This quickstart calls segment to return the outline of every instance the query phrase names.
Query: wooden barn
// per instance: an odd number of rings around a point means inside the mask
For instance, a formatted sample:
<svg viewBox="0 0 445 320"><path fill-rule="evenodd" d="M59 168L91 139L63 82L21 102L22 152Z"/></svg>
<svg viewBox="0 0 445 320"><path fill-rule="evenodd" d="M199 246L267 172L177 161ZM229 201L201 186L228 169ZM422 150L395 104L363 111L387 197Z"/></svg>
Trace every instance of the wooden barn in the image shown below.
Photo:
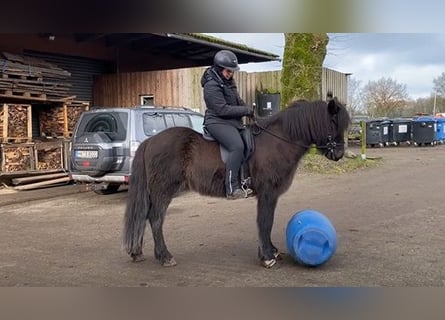
<svg viewBox="0 0 445 320"><path fill-rule="evenodd" d="M201 103L195 103L190 97L195 96L187 91L190 87L189 79L183 76L184 70L211 65L215 53L222 49L230 49L236 53L240 63L269 61L279 59L276 55L199 34L158 33L114 34L42 34L0 34L0 178L25 174L58 172L65 170L67 161L66 151L71 133L80 113L94 106L102 106L131 107L138 104L152 104L179 106L189 106L200 109ZM110 79L119 85L115 87L110 86Z"/></svg>

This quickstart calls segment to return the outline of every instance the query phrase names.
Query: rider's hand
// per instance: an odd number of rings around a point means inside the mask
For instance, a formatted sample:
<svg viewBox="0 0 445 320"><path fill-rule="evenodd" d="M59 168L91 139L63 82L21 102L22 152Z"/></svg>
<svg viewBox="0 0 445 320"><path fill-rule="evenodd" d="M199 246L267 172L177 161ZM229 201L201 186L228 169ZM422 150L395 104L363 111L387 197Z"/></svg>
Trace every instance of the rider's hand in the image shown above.
<svg viewBox="0 0 445 320"><path fill-rule="evenodd" d="M251 117L255 116L254 115L254 109L251 107L246 107L248 108L248 112L247 112L246 116Z"/></svg>

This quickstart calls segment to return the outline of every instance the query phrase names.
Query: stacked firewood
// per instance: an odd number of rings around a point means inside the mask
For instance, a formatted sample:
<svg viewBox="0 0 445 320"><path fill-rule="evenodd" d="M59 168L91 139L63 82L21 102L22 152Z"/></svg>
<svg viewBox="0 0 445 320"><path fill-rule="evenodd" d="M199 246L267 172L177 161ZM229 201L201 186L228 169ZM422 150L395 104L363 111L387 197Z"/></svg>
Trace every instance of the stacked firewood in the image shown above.
<svg viewBox="0 0 445 320"><path fill-rule="evenodd" d="M62 149L60 145L52 145L48 143L43 143L36 145L37 155L37 170L63 169L62 156Z"/></svg>
<svg viewBox="0 0 445 320"><path fill-rule="evenodd" d="M39 115L40 129L42 136L49 137L69 137L73 130L82 112L88 110L89 106L88 102L77 101L71 100L73 101L67 101L64 105L52 106L49 108L42 108Z"/></svg>
<svg viewBox="0 0 445 320"><path fill-rule="evenodd" d="M85 111L89 110L89 102L79 101L72 100L67 102L67 124L68 134L71 134L81 114Z"/></svg>
<svg viewBox="0 0 445 320"><path fill-rule="evenodd" d="M67 152L68 144L60 140L51 142L47 142L20 144L0 144L0 181L8 186L12 185L15 190L27 190L69 183L71 179L64 168L64 156Z"/></svg>
<svg viewBox="0 0 445 320"><path fill-rule="evenodd" d="M31 98L33 99L61 101L70 97L69 89L70 91L71 84L65 80L72 75L67 71L53 64L40 59L17 55L4 52L0 55L0 96L7 97L17 97L27 99Z"/></svg>
<svg viewBox="0 0 445 320"><path fill-rule="evenodd" d="M32 146L28 146L24 145L20 146L12 146L2 145L2 172L18 172L23 171L30 170L32 166L33 150Z"/></svg>
<svg viewBox="0 0 445 320"><path fill-rule="evenodd" d="M63 142L57 140L53 142L46 142L14 144L1 144L0 154L2 160L0 172L5 173L24 171L64 170L63 160L64 148Z"/></svg>
<svg viewBox="0 0 445 320"><path fill-rule="evenodd" d="M8 132L8 137L27 137L28 133L27 131L28 125L27 125L29 120L28 117L29 108L32 106L26 105L9 105L8 110L9 115L8 116L9 121Z"/></svg>
<svg viewBox="0 0 445 320"><path fill-rule="evenodd" d="M31 105L23 104L2 104L0 107L0 141L21 140L22 141L31 137L30 126L31 118Z"/></svg>
<svg viewBox="0 0 445 320"><path fill-rule="evenodd" d="M47 137L58 137L63 136L64 130L64 105L60 106L55 106L48 108L42 108L39 113L40 131L41 135Z"/></svg>

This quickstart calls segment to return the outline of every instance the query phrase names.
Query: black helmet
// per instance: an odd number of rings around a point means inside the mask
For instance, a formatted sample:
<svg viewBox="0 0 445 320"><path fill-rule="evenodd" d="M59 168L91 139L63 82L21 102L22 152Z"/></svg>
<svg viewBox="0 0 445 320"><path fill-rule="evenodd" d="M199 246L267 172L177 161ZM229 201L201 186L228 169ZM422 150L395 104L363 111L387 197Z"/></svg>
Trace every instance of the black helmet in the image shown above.
<svg viewBox="0 0 445 320"><path fill-rule="evenodd" d="M240 69L238 65L238 60L236 56L232 51L226 50L222 50L218 52L217 52L214 57L214 65L233 71L237 71Z"/></svg>

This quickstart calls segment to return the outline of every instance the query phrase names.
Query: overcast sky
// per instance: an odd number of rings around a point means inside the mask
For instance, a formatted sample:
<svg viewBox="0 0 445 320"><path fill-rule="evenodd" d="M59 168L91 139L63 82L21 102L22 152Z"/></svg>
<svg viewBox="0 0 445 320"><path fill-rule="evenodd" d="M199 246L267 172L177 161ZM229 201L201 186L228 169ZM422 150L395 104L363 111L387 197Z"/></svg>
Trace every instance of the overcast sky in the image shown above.
<svg viewBox="0 0 445 320"><path fill-rule="evenodd" d="M325 67L347 73L352 73L351 77L362 82L362 86L371 81L376 81L383 77L390 78L402 84L406 84L408 94L414 99L421 97L429 97L433 92L433 79L438 77L445 69L445 34L407 33L350 33L345 34L329 34L328 52L324 63ZM211 35L227 40L247 45L254 48L277 54L282 57L284 49L284 35L280 33L221 33ZM241 65L241 70L250 72L282 69L279 61L269 63L254 63Z"/></svg>

